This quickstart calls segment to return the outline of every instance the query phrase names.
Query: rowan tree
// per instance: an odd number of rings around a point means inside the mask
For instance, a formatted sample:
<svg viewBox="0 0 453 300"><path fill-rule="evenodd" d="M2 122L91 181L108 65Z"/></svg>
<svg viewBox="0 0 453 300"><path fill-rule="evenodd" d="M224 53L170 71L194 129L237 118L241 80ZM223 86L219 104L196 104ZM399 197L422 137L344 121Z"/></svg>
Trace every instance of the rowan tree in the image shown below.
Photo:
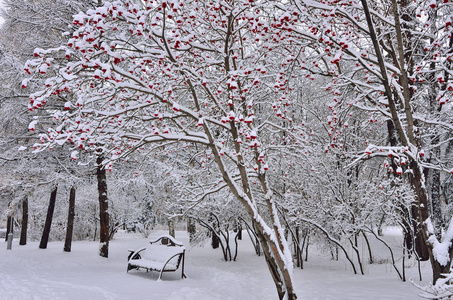
<svg viewBox="0 0 453 300"><path fill-rule="evenodd" d="M27 62L24 69L33 75L23 83L43 75L50 76L42 90L29 96L31 108L46 107L46 101L61 103L53 118L58 124L40 136L43 142L35 145L36 152L69 142L72 146L71 157L76 160L85 152L106 157L105 167L110 170L114 161L138 151L165 151L164 147L176 146L183 149L198 144L204 152L204 164L215 170L216 182L207 193L214 189L227 188L243 206L255 227L280 299L296 299L291 277L292 269L291 257L277 213L270 182L266 176L271 167L272 157L280 154L279 149L283 147L288 151L305 141L303 126L293 120L289 108L293 100L294 83L292 78L297 72L293 69L296 49L274 24L274 18L282 20L273 3L242 1L214 1L210 2L188 1L145 1L138 3L116 1L74 16L73 24L77 29L68 36L68 43L53 49L35 49L36 58ZM251 188L251 180L256 180L257 188Z"/></svg>

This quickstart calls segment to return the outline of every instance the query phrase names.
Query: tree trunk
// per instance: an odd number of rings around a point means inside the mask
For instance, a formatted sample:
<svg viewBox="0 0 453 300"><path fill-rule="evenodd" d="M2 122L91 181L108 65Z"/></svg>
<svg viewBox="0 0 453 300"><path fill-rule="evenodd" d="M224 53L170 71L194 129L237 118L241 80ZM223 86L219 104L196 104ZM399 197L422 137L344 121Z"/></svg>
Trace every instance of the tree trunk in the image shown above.
<svg viewBox="0 0 453 300"><path fill-rule="evenodd" d="M261 226L254 220L257 229L256 233L261 243L266 262L274 282L277 289L278 296L280 300L284 299L293 300L298 299L293 289L291 275L288 270L280 267L285 264L280 256L273 254L279 251L276 249L277 245L270 241L270 237L261 231Z"/></svg>
<svg viewBox="0 0 453 300"><path fill-rule="evenodd" d="M423 184L422 177L423 175L416 161L411 161L411 168L413 172L409 177L414 190L416 194L416 208L418 209L416 219L420 226L420 230L423 235L424 249L426 249L426 253L421 253L429 258L432 266L433 274L433 284L435 284L438 279L443 278L442 274L450 273L450 269L453 258L453 253L451 243L448 249L449 255L449 260L445 266L441 265L435 256L432 249L433 245L428 241L429 235L427 228L428 224L425 222L429 218L429 214L427 202L427 192ZM415 242L417 247L417 239Z"/></svg>
<svg viewBox="0 0 453 300"><path fill-rule="evenodd" d="M196 233L196 228L195 223L193 219L189 217L187 223L187 230L189 234L189 242L192 242Z"/></svg>
<svg viewBox="0 0 453 300"><path fill-rule="evenodd" d="M435 235L438 240L441 240L442 228L444 227L440 203L440 170L431 169L425 169L425 178L428 178L428 173L432 172L431 183L431 193L432 217ZM439 91L437 79L435 77L436 68L438 68L436 60L432 59L429 66L430 72L427 77L429 84L429 91L428 96L430 107L429 107L432 113L440 113L442 109L442 105L439 105L437 99L437 95ZM434 137L431 142L434 147L430 152L429 162L433 159L440 158L440 148L435 146L440 142L440 133L436 132ZM429 10L428 17L430 22L436 22L437 16L437 10ZM431 45L435 43L436 30L435 26L431 26L430 29L431 37L429 41ZM449 74L446 71L446 76L447 83Z"/></svg>
<svg viewBox="0 0 453 300"><path fill-rule="evenodd" d="M241 236L242 229L241 227L241 230L238 231L236 235L234 240L235 244L235 253L233 259L235 261L236 261L238 253L238 241L240 234Z"/></svg>
<svg viewBox="0 0 453 300"><path fill-rule="evenodd" d="M173 219L169 219L168 222L169 231L169 235L173 237L174 239L175 237L175 225Z"/></svg>
<svg viewBox="0 0 453 300"><path fill-rule="evenodd" d="M8 237L9 233L13 233L13 218L12 216L8 216L7 219L7 230L5 238L5 241L9 240L8 239Z"/></svg>
<svg viewBox="0 0 453 300"><path fill-rule="evenodd" d="M367 246L369 258L369 264L373 264L374 263L371 247L367 236L366 235L366 234L363 230L361 231L362 233Z"/></svg>
<svg viewBox="0 0 453 300"><path fill-rule="evenodd" d="M303 268L303 263L301 250L300 239L300 226L295 226L295 235L293 243L294 245L294 250L296 261L296 266L301 268L302 270Z"/></svg>
<svg viewBox="0 0 453 300"><path fill-rule="evenodd" d="M428 171L431 172L431 194L432 216L432 220L434 227L434 232L437 239L441 241L442 235L442 228L444 228L444 224L442 215L441 202L440 198L441 192L440 188L441 184L440 179L440 170L433 169ZM438 148L433 150L435 156L439 157L440 152ZM434 145L440 142L437 136L432 142ZM425 179L429 177L425 175Z"/></svg>
<svg viewBox="0 0 453 300"><path fill-rule="evenodd" d="M409 180L416 195L416 199L415 203L412 207L413 213L413 217L416 221L416 225L415 240L415 249L420 259L423 261L430 259L430 257L432 261L433 257L430 254L430 249L428 249L428 237L423 227L424 222L429 218L428 204L427 197L427 193L425 188L422 182L424 182L423 175L417 162L412 159L409 165L412 171L409 175Z"/></svg>
<svg viewBox="0 0 453 300"><path fill-rule="evenodd" d="M252 221L265 256L266 261L278 293L279 299L293 300L298 298L293 288L292 270L293 266L289 248L284 238L282 229L275 204L272 198L272 192L268 185L265 173L261 173L258 177L262 188L262 192L265 197L266 207L272 224L269 227L257 210L257 206L251 191L248 172L245 166L244 158L240 155L238 158L237 166L241 180L241 188L237 185L231 175L228 171L222 159L211 132L208 127L204 124L205 132L210 142L210 146L220 172L230 191L243 206ZM233 121L231 121L231 136L233 140L237 140L239 135L238 130ZM235 147L236 153L240 153L240 147L239 143L235 143ZM229 71L228 58L226 57L226 66L225 70ZM256 161L258 166L262 165L257 156Z"/></svg>
<svg viewBox="0 0 453 300"><path fill-rule="evenodd" d="M451 249L451 245L449 248L449 260L445 266L441 265L437 260L431 258L431 261L433 273L433 284L435 284L436 283L438 279L444 278L446 277L441 275L443 274L447 274L451 273L451 263L453 259L453 255Z"/></svg>
<svg viewBox="0 0 453 300"><path fill-rule="evenodd" d="M68 215L68 220L67 224L66 237L64 247L64 251L67 252L71 252L71 247L73 234L73 230L75 211L75 200L76 190L74 186L72 186L70 190L69 202Z"/></svg>
<svg viewBox="0 0 453 300"><path fill-rule="evenodd" d="M399 12L397 0L392 0L392 6L395 24L396 50L393 54L395 58L395 63L399 68L401 72L399 79L402 89L402 97L398 94L394 94L392 90L385 63L368 6L367 0L361 0L369 30L369 34L372 41L380 69L386 96L388 100L388 105L395 130L402 146L408 147L412 146L419 147L420 143L415 131L416 127L414 120L411 102L414 91L410 88L408 80L408 73L412 71L413 64L412 57L405 49L402 30L407 24L407 20L403 18L405 22L401 22ZM424 185L424 178L419 164L414 158L410 158L409 168L412 172L409 177L412 188L416 195L416 198L412 207L413 218L416 220L416 227L414 231L415 237L415 249L419 255L420 259L426 259L430 258L433 263L434 259L428 244L425 220L429 218L427 200L427 194ZM398 114L397 104L400 100L404 105L404 109L405 127ZM411 39L409 35L406 39L409 43ZM401 5L407 6L409 2L405 2ZM406 49L411 49L410 45L406 45Z"/></svg>
<svg viewBox="0 0 453 300"><path fill-rule="evenodd" d="M19 245L26 245L27 239L28 218L28 197L25 197L22 203L22 215L21 230L21 234L20 238Z"/></svg>
<svg viewBox="0 0 453 300"><path fill-rule="evenodd" d="M432 182L431 186L432 214L432 221L434 229L434 234L437 240L441 242L442 234L442 230L445 226L442 216L440 194L441 194L440 187L440 171L438 170L432 169ZM433 283L435 284L437 280L441 278L441 274L451 273L451 268L453 257L453 249L451 245L452 241L450 239L448 248L449 256L449 260L444 267L436 260L433 257L431 248L430 255L433 272ZM439 114L442 110L442 105L437 103L436 95L438 91L437 83L432 83L430 86L430 102L432 110L437 106L437 111ZM430 82L436 82L434 78L434 71L437 67L433 59L430 65L433 76L429 77ZM442 91L446 89L450 74L446 69L444 72L445 83L441 87ZM435 21L437 17L437 12L434 10L429 13L429 20ZM437 145L442 138L437 134L431 143L431 145ZM434 148L432 154L435 157L440 157L440 148ZM453 36L450 34L449 47L453 47ZM447 61L447 67L450 71L452 69L452 65L451 61ZM435 42L431 38L430 43ZM450 238L448 235L443 238Z"/></svg>
<svg viewBox="0 0 453 300"><path fill-rule="evenodd" d="M97 161L97 170L98 192L99 198L100 220L100 244L99 255L102 257L108 258L109 240L109 224L108 201L107 192L106 169L102 166L103 158L98 156Z"/></svg>
<svg viewBox="0 0 453 300"><path fill-rule="evenodd" d="M215 249L219 248L220 243L219 239L216 234L215 232L211 231L211 245L213 249Z"/></svg>
<svg viewBox="0 0 453 300"><path fill-rule="evenodd" d="M429 259L423 256L423 247L420 247L420 242L421 240L424 244L422 234L420 228L415 220L411 216L417 216L417 208L413 206L410 213L402 204L400 210L400 215L403 220L402 224L404 235L404 244L408 252L409 258L412 252L412 251L416 251L418 256L425 260ZM396 136L394 124L392 120L387 120L387 127L389 139L390 146L394 147L397 146L398 141ZM393 157L391 159L391 166L394 171L398 168ZM416 244L414 250L414 242L415 240L419 241Z"/></svg>
<svg viewBox="0 0 453 300"><path fill-rule="evenodd" d="M57 186L55 186L51 193L48 209L44 228L41 240L39 246L40 249L46 249L50 232L53 215L55 207L56 198L57 190Z"/></svg>
<svg viewBox="0 0 453 300"><path fill-rule="evenodd" d="M237 238L238 240L242 240L242 228L241 224L237 223L235 224L235 228L234 232L237 232Z"/></svg>

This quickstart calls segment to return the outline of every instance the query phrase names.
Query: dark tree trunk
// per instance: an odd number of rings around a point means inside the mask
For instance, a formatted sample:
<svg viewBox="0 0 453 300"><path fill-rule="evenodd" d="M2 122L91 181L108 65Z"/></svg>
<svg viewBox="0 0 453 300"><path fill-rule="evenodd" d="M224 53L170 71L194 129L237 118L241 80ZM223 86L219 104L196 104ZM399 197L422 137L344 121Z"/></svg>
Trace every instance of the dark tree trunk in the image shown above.
<svg viewBox="0 0 453 300"><path fill-rule="evenodd" d="M303 268L303 262L301 250L300 239L300 226L296 226L295 229L295 235L293 239L295 257L296 259L296 266L301 268L302 270Z"/></svg>
<svg viewBox="0 0 453 300"><path fill-rule="evenodd" d="M434 285L436 283L438 279L445 278L445 274L447 274L451 273L451 263L453 259L453 252L451 249L451 245L448 250L449 256L449 260L446 264L445 266L441 265L437 260L431 258L431 262L433 271L433 281Z"/></svg>
<svg viewBox="0 0 453 300"><path fill-rule="evenodd" d="M7 219L7 230L5 238L5 241L7 241L9 233L13 233L13 218L12 216L8 216Z"/></svg>
<svg viewBox="0 0 453 300"><path fill-rule="evenodd" d="M40 249L46 249L49 237L53 215L55 207L56 198L57 190L57 186L55 186L51 193L48 209L44 228L41 240L39 246Z"/></svg>
<svg viewBox="0 0 453 300"><path fill-rule="evenodd" d="M428 247L428 238L425 231L422 226L429 216L428 207L427 194L425 188L422 184L423 180L422 179L423 174L422 173L417 162L411 159L410 166L412 171L409 175L409 179L413 189L416 195L416 203L412 206L413 214L413 218L417 221L415 225L416 226L415 239L415 249L418 255L420 260L425 261L431 258Z"/></svg>
<svg viewBox="0 0 453 300"><path fill-rule="evenodd" d="M440 202L440 170L431 169L426 168L425 178L428 178L428 172L432 172L431 193L432 215L432 219L436 238L440 241L442 229L444 225L443 223ZM435 77L435 70L438 68L436 60L431 60L429 68L431 72L429 73L427 78L429 83L429 94L428 94L430 105L430 109L432 113L440 113L442 109L442 105L439 105L437 99L438 89L438 83ZM440 133L436 132L430 144L436 147L432 149L428 163L433 159L440 158L440 150L437 146L440 140ZM436 10L429 10L428 14L429 16L429 21L435 22L438 17ZM430 29L431 36L430 41L430 45L435 43L436 28L433 25ZM447 71L445 80L448 80L449 73Z"/></svg>
<svg viewBox="0 0 453 300"><path fill-rule="evenodd" d="M425 261L429 259L429 255L424 235L423 235L421 227L417 221L417 217L419 216L419 209L416 205L412 205L411 212L408 212L405 207L401 207L400 211L402 215L403 221L403 227L405 245L409 255L409 257L412 251L416 251L417 255L421 260ZM387 121L387 126L389 137L389 141L391 146L397 146L397 141L394 123L390 120ZM393 158L392 157L391 163L393 170L396 170L397 166ZM415 191L414 182L413 184L414 189ZM414 180L413 176L411 180Z"/></svg>
<svg viewBox="0 0 453 300"><path fill-rule="evenodd" d="M408 251L409 257L413 250L413 242L414 238L412 234L413 232L417 232L416 229L416 224L414 224L414 228L411 228L411 221L410 212L407 211L405 207L401 206L399 211L403 220L402 224L403 228L404 236L404 245ZM396 135L394 124L392 120L387 120L387 126L389 142L390 146L394 147L397 146L398 142ZM391 166L394 172L395 170L396 172L397 166L392 155L391 160Z"/></svg>
<svg viewBox="0 0 453 300"><path fill-rule="evenodd" d="M435 234L437 239L441 241L441 229L444 228L444 224L442 216L441 204L440 197L440 170L431 170L432 174L431 192L432 208L432 212Z"/></svg>
<svg viewBox="0 0 453 300"><path fill-rule="evenodd" d="M28 197L25 197L22 203L22 215L21 230L21 234L20 238L19 245L26 245L27 239L28 218Z"/></svg>
<svg viewBox="0 0 453 300"><path fill-rule="evenodd" d="M194 218L188 218L187 229L187 230L189 234L189 242L192 242L196 233L196 228L195 223L193 219Z"/></svg>
<svg viewBox="0 0 453 300"><path fill-rule="evenodd" d="M434 255L432 245L428 241L428 233L425 222L429 216L427 201L427 194L425 188L422 184L422 177L423 175L418 166L417 162L412 160L410 165L413 172L409 176L409 178L417 197L417 201L415 206L417 209L417 221L420 225L420 232L424 235L414 242L417 250L418 243L423 251L420 255L421 260L427 259L429 258L431 262L433 273L433 284L435 284L438 279L443 278L442 274L450 273L451 264L453 259L453 252L450 244L448 250L449 256L449 260L445 266L441 265Z"/></svg>
<svg viewBox="0 0 453 300"><path fill-rule="evenodd" d="M213 231L211 234L212 239L211 242L211 244L213 249L217 249L218 248L220 243L218 242L220 242L218 237L217 236Z"/></svg>
<svg viewBox="0 0 453 300"><path fill-rule="evenodd" d="M106 172L105 168L102 166L103 158L98 156L97 161L97 171L98 191L99 197L100 219L100 241L101 245L99 255L102 257L108 258L109 238L109 225L108 202L107 191Z"/></svg>
<svg viewBox="0 0 453 300"><path fill-rule="evenodd" d="M431 193L431 199L432 209L431 216L434 229L434 235L439 242L446 242L442 240L442 228L444 228L444 224L442 216L440 196L440 170L430 169L429 172L432 172ZM449 81L449 72L444 69L444 78L446 82L439 86L436 80L435 73L438 68L437 64L435 60L431 60L430 67L430 71L427 78L430 83L428 96L429 96L431 112L434 113L441 113L443 105L439 103L436 95L439 93L439 89L445 91L446 88ZM448 248L449 256L449 261L443 266L434 258L432 244L428 243L433 272L433 284L435 284L438 279L446 277L443 274L451 273L451 266L453 258L453 253L450 239ZM439 141L443 140L439 132L434 132L435 135L430 145L434 147L431 152L431 158L437 159L441 158L440 154ZM436 10L429 10L429 22L435 22L438 17ZM437 30L435 26L431 26L430 29L431 36L430 41L431 45L435 42L434 38ZM453 47L453 36L450 34L449 47ZM451 61L447 61L447 69L452 69ZM427 178L426 173L424 178Z"/></svg>
<svg viewBox="0 0 453 300"><path fill-rule="evenodd" d="M70 189L69 203L68 214L68 220L67 224L66 237L64 247L64 251L67 252L71 252L71 247L73 234L73 230L75 211L75 202L76 190L74 186Z"/></svg>

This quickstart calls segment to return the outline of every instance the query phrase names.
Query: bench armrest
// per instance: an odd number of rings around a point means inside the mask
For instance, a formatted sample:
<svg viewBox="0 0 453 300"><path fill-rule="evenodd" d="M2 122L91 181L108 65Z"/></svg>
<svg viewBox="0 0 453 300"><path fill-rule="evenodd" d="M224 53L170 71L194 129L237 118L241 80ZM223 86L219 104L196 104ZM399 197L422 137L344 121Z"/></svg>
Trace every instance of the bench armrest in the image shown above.
<svg viewBox="0 0 453 300"><path fill-rule="evenodd" d="M184 249L182 252L178 253L175 254L168 259L165 263L162 269L163 270L165 270L166 265L175 257L180 256L184 256L184 251L185 253ZM177 260L179 261L178 262L177 266L178 268L180 263L181 258Z"/></svg>
<svg viewBox="0 0 453 300"><path fill-rule="evenodd" d="M159 279L163 278L162 277L162 274L165 270L166 265L171 261L174 257L179 256L178 262L176 266L176 269L180 267L181 265L181 279L186 278L186 276L184 272L185 254L185 249L183 249L183 251L179 253L174 254L172 257L170 257L164 265L161 271L160 270Z"/></svg>
<svg viewBox="0 0 453 300"><path fill-rule="evenodd" d="M128 261L135 259L138 259L140 257L139 253L147 249L145 248L147 247L142 247L144 248L141 248L135 251L132 250L131 252L130 248L128 251L132 253L128 255Z"/></svg>

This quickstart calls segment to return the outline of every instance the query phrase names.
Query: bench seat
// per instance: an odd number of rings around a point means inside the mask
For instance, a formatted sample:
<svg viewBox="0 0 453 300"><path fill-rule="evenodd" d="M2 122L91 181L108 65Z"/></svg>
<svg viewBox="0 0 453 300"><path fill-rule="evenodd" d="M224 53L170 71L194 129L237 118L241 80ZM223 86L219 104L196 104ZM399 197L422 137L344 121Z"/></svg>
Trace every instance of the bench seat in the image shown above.
<svg viewBox="0 0 453 300"><path fill-rule="evenodd" d="M148 271L160 271L159 278L160 281L163 272L176 272L181 265L181 278L185 278L184 270L185 248L180 244L176 244L169 240L165 240L166 237L162 237L156 241L151 241L149 246L140 249L136 251L129 250L130 254L128 258L128 264L127 271L134 269L138 269L142 268ZM161 238L166 242L158 244L156 242L161 240Z"/></svg>
<svg viewBox="0 0 453 300"><path fill-rule="evenodd" d="M151 261L152 260L143 259L140 259L136 260L132 260L129 262L130 266L135 267L144 268L150 270L160 271L161 270L165 267L165 271L175 271L177 270L177 266L178 265L169 263L165 266L165 262Z"/></svg>

